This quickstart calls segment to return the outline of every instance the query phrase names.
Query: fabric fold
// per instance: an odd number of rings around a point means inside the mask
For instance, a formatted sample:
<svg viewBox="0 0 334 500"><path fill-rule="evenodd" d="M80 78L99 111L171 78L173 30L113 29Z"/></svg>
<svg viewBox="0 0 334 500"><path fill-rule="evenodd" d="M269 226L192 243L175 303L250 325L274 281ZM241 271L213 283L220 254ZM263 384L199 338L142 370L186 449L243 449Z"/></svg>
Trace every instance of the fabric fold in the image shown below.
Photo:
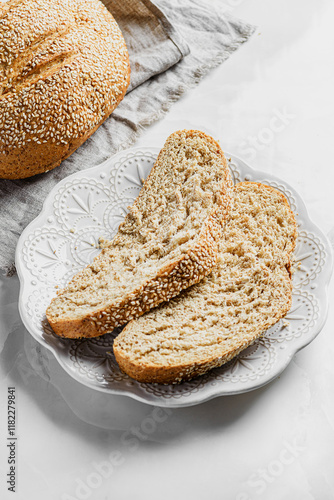
<svg viewBox="0 0 334 500"><path fill-rule="evenodd" d="M113 113L82 146L58 167L47 173L22 180L0 180L0 269L9 275L15 273L14 261L16 244L24 228L38 215L49 192L60 180L75 172L96 166L104 161L113 154L134 144L139 135L146 127L162 117L186 90L197 84L208 71L224 61L251 36L255 28L228 15L203 0L160 0L154 3L149 0L103 0L113 14L123 31L129 52L131 64L131 81L128 93Z"/></svg>

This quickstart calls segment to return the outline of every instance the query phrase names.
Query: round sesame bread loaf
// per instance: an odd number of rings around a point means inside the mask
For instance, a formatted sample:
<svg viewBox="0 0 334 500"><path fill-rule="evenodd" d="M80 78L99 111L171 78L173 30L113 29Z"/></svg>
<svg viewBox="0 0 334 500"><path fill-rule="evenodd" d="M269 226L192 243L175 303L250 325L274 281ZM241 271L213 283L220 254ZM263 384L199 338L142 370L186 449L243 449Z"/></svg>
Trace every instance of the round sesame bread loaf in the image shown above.
<svg viewBox="0 0 334 500"><path fill-rule="evenodd" d="M239 183L234 190L234 205L230 218L225 227L219 250L218 263L211 274L167 303L163 304L128 324L116 338L114 344L114 354L121 369L130 376L142 382L176 383L193 378L227 362L252 343L288 312L291 306L292 286L290 268L291 255L296 243L296 221L284 196L273 188L255 183Z"/></svg>
<svg viewBox="0 0 334 500"><path fill-rule="evenodd" d="M73 278L65 289L59 292L48 308L46 313L49 323L58 335L73 338L99 336L123 324L176 295L208 274L215 265L222 227L231 210L233 188L230 173L223 153L219 145L210 137L199 131L184 131L174 132L167 140L157 159L155 164L142 189L113 240L104 243L102 252L91 264Z"/></svg>
<svg viewBox="0 0 334 500"><path fill-rule="evenodd" d="M24 178L50 170L57 166L83 143L111 113L123 98L130 81L130 70L128 54L122 34L114 18L99 0L11 0L0 5L0 178L15 179Z"/></svg>

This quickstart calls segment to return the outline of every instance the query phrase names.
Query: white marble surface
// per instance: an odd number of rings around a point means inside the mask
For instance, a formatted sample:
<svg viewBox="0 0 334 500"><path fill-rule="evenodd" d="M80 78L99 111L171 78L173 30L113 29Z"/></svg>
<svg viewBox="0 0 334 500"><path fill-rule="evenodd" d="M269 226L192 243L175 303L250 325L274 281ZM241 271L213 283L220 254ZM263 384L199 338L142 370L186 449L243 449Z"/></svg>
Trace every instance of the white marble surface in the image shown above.
<svg viewBox="0 0 334 500"><path fill-rule="evenodd" d="M248 500L260 499L329 500L334 498L334 366L333 308L331 304L327 324L314 342L297 354L289 366L277 380L262 389L239 396L219 398L199 406L169 411L156 409L125 398L104 396L81 386L61 370L51 356L52 384L39 361L45 355L22 326L17 310L18 280L3 278L0 283L0 392L1 396L0 425L0 498L63 500L83 499L106 500L169 498ZM333 29L334 3L330 0L226 0L223 5L233 14L259 26L258 33L225 63L215 70L182 98L162 120L146 131L137 146L161 146L169 133L180 128L199 128L220 139L222 147L242 157L257 169L273 173L285 179L299 191L307 205L311 217L334 243L332 140L334 130L334 102ZM17 398L17 491L15 495L6 489L7 458L6 435L6 395L8 386L15 386ZM329 299L333 305L334 287L332 279Z"/></svg>

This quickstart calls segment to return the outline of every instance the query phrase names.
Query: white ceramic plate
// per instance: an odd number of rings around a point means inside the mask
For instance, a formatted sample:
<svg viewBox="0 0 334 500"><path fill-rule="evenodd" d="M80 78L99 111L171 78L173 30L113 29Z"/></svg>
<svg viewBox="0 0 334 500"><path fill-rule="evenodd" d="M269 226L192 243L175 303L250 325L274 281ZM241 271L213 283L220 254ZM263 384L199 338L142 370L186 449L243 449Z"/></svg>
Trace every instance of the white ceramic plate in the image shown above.
<svg viewBox="0 0 334 500"><path fill-rule="evenodd" d="M275 177L252 169L243 161L233 155L226 154L235 183L246 180L258 181L272 186L284 193L298 219L299 232L296 259L302 263L293 278L293 305L286 318L267 331L266 335L226 365L192 381L176 385L145 384L134 381L120 371L113 355L112 345L116 332L98 338L81 340L61 339L54 334L45 318L45 310L50 301L56 294L56 285L63 287L75 273L89 263L98 253L98 240L100 236L112 237L131 204L136 197L156 158L159 150L152 148L136 148L116 155L97 167L74 174L60 182L51 192L45 202L42 212L23 232L17 245L16 265L21 284L19 306L21 317L27 329L36 340L51 351L64 369L76 380L94 389L113 394L122 394L153 405L176 407L195 405L217 396L241 393L255 389L271 381L281 373L297 351L312 341L324 325L328 309L327 288L332 268L331 248L325 236L309 219L305 206L298 194L283 181Z"/></svg>

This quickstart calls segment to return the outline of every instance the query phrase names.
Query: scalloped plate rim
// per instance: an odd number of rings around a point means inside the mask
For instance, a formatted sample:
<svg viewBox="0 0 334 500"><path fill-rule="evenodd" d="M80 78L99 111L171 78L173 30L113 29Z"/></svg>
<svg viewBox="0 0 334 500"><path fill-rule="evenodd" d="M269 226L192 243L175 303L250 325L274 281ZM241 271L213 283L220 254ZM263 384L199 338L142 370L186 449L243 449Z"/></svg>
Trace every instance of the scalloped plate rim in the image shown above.
<svg viewBox="0 0 334 500"><path fill-rule="evenodd" d="M308 228L313 230L316 236L320 236L325 245L328 257L325 263L327 273L320 291L321 303L324 307L324 314L312 332L306 340L302 337L290 350L283 363L273 373L270 371L258 381L251 386L223 392L219 392L219 385L223 385L224 381L219 381L213 386L206 386L207 393L200 392L185 394L178 398L165 398L146 393L144 396L135 392L130 387L128 390L111 388L93 384L89 379L84 379L64 363L60 352L38 335L26 317L22 301L25 279L21 264L21 246L26 237L49 209L50 201L58 191L60 187L79 175L91 177L102 168L117 161L118 157L137 152L158 154L160 150L156 147L135 147L122 150L98 165L85 170L76 172L59 181L52 189L45 200L39 214L22 232L17 244L15 255L15 262L20 284L18 307L22 321L26 329L34 338L38 342L52 353L59 364L66 373L77 381L90 388L106 394L126 396L149 405L174 408L193 406L221 396L229 396L241 394L259 389L275 380L287 367L296 353L311 343L323 329L327 319L329 306L328 289L333 269L333 253L331 245L327 237L322 231L312 220L309 215L308 210L302 198L296 190L288 183L275 175L255 169L244 160L236 155L228 152L224 152L226 159L230 157L238 162L256 178L276 182L283 185L295 195L299 206L307 220ZM264 182L261 180L250 180L250 182Z"/></svg>

